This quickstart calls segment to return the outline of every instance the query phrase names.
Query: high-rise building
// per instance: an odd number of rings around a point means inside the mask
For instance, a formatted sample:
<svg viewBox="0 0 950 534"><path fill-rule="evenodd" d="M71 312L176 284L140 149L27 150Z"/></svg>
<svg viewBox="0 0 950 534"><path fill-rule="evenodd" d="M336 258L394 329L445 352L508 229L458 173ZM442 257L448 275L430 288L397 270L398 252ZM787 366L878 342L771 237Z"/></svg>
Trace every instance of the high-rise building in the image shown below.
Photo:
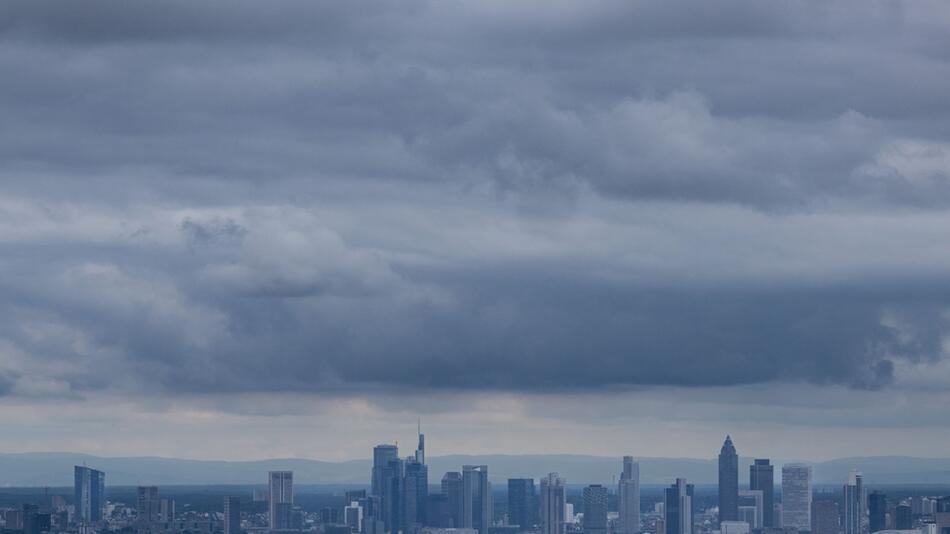
<svg viewBox="0 0 950 534"><path fill-rule="evenodd" d="M843 493L842 525L844 534L865 534L866 504L866 499L863 487L863 478L859 471L851 470L847 484L844 486Z"/></svg>
<svg viewBox="0 0 950 534"><path fill-rule="evenodd" d="M241 530L241 521L240 498L233 496L226 496L224 499L224 523L223 534L240 534Z"/></svg>
<svg viewBox="0 0 950 534"><path fill-rule="evenodd" d="M869 532L873 533L887 529L886 521L887 515L887 499L884 493L877 491L873 491L868 497L869 525Z"/></svg>
<svg viewBox="0 0 950 534"><path fill-rule="evenodd" d="M462 473L462 528L474 528L480 534L487 534L491 524L492 499L488 477L488 469L486 465L464 465Z"/></svg>
<svg viewBox="0 0 950 534"><path fill-rule="evenodd" d="M85 524L97 522L102 520L102 512L105 504L104 497L105 473L100 471L83 466L74 466L74 486L75 512L78 523Z"/></svg>
<svg viewBox="0 0 950 534"><path fill-rule="evenodd" d="M831 499L813 500L812 507L812 534L839 534L840 528L839 513L839 509L837 501Z"/></svg>
<svg viewBox="0 0 950 534"><path fill-rule="evenodd" d="M752 529L759 529L763 527L764 510L763 501L763 492L760 490L739 490L740 512L744 509L746 509L745 515L740 514L740 520L747 521ZM747 510L751 508L751 515Z"/></svg>
<svg viewBox="0 0 950 534"><path fill-rule="evenodd" d="M29 504L23 505L22 516L22 534L39 534L51 531L51 515L48 513L40 513L38 506Z"/></svg>
<svg viewBox="0 0 950 534"><path fill-rule="evenodd" d="M866 499L863 487L863 478L859 471L852 470L847 483L843 489L842 525L844 534L865 534L866 504Z"/></svg>
<svg viewBox="0 0 950 534"><path fill-rule="evenodd" d="M139 486L137 489L136 521L141 524L149 524L160 520L161 502L159 495L159 491L157 486Z"/></svg>
<svg viewBox="0 0 950 534"><path fill-rule="evenodd" d="M508 523L511 525L516 525L523 531L532 529L537 524L537 498L534 479L508 479L508 492L507 496L508 508Z"/></svg>
<svg viewBox="0 0 950 534"><path fill-rule="evenodd" d="M911 530L913 527L913 520L911 507L902 503L895 508L895 526L897 530Z"/></svg>
<svg viewBox="0 0 950 534"><path fill-rule="evenodd" d="M348 505L344 507L343 522L349 527L351 533L357 533L362 531L363 527L363 510L358 501L351 501Z"/></svg>
<svg viewBox="0 0 950 534"><path fill-rule="evenodd" d="M738 495L739 489L738 476L738 456L730 436L727 436L720 450L718 466L719 470L718 488L719 516L719 521L736 521L738 517Z"/></svg>
<svg viewBox="0 0 950 534"><path fill-rule="evenodd" d="M402 529L405 524L405 508L404 504L405 492L404 486L405 480L405 463L402 459L396 458L382 471L383 475L383 493L380 499L381 510L385 532L395 533Z"/></svg>
<svg viewBox="0 0 950 534"><path fill-rule="evenodd" d="M417 448L415 452L415 461L421 464L425 464L425 437L421 430L421 422L420 420L418 430L418 439Z"/></svg>
<svg viewBox="0 0 950 534"><path fill-rule="evenodd" d="M269 474L269 527L273 530L291 529L291 511L294 500L293 481L293 471L271 471Z"/></svg>
<svg viewBox="0 0 950 534"><path fill-rule="evenodd" d="M172 522L176 517L176 513L175 500L164 498L159 500L159 508L158 521L163 522Z"/></svg>
<svg viewBox="0 0 950 534"><path fill-rule="evenodd" d="M461 528L462 522L462 474L459 472L446 472L441 481L441 489L446 499L447 516L451 523L447 528Z"/></svg>
<svg viewBox="0 0 950 534"><path fill-rule="evenodd" d="M630 456L623 456L623 468L618 486L619 534L636 534L640 532L640 497L639 464Z"/></svg>
<svg viewBox="0 0 950 534"><path fill-rule="evenodd" d="M607 523L608 493L607 488L601 485L589 485L584 488L583 493L583 528L584 534L606 534L607 530Z"/></svg>
<svg viewBox="0 0 950 534"><path fill-rule="evenodd" d="M794 528L800 531L811 531L812 475L812 470L810 466L803 464L792 463L782 466L782 527L786 529Z"/></svg>
<svg viewBox="0 0 950 534"><path fill-rule="evenodd" d="M396 445L384 444L374 446L373 457L373 464L371 478L371 494L382 497L384 490L384 485L383 478L386 470L392 461L398 459L398 449Z"/></svg>
<svg viewBox="0 0 950 534"><path fill-rule="evenodd" d="M540 481L540 534L565 534L566 530L566 481L556 473L550 473Z"/></svg>
<svg viewBox="0 0 950 534"><path fill-rule="evenodd" d="M694 513L693 504L694 488L692 484L687 484L685 478L677 478L675 483L665 490L665 528L666 534L692 534Z"/></svg>
<svg viewBox="0 0 950 534"><path fill-rule="evenodd" d="M428 500L428 470L425 464L417 460L425 457L420 448L415 457L410 461L406 461L403 487L404 495L402 500L404 508L404 520L403 531L408 534L417 532L422 527L426 525L426 516ZM420 446L422 446L421 437L420 433Z"/></svg>
<svg viewBox="0 0 950 534"><path fill-rule="evenodd" d="M749 485L751 490L758 490L762 491L763 499L763 518L762 527L775 527L774 514L774 469L768 459L755 459L753 464L750 467L750 481Z"/></svg>

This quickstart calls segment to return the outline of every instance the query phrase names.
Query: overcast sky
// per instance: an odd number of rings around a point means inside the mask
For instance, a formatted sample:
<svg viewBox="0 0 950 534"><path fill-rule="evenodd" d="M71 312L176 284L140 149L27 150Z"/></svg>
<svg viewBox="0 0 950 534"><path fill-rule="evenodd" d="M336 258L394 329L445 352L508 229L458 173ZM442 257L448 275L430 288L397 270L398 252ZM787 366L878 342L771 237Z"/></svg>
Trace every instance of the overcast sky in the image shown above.
<svg viewBox="0 0 950 534"><path fill-rule="evenodd" d="M942 0L827 2L466 1L221 3L184 1L155 3L16 2L0 4L0 425L0 451L58 451L228 459L297 456L330 460L367 457L376 442L410 439L421 415L433 454L554 452L712 457L728 432L742 455L811 459L873 454L946 455L950 375L950 4Z"/></svg>

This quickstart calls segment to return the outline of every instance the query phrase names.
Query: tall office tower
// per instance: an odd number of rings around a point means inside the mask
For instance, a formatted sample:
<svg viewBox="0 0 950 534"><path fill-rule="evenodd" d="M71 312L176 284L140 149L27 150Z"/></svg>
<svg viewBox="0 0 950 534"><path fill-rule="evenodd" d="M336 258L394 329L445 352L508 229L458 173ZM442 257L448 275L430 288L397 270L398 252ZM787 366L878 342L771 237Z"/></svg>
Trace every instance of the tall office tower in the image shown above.
<svg viewBox="0 0 950 534"><path fill-rule="evenodd" d="M763 500L763 518L762 527L775 527L774 514L774 470L768 459L755 459L754 462L750 467L750 490L762 490Z"/></svg>
<svg viewBox="0 0 950 534"><path fill-rule="evenodd" d="M756 529L762 528L764 515L763 498L763 492L760 490L739 490L740 510L744 508L753 510L752 515L752 520L748 522L751 528Z"/></svg>
<svg viewBox="0 0 950 534"><path fill-rule="evenodd" d="M540 481L540 534L566 534L566 481L556 473L550 473Z"/></svg>
<svg viewBox="0 0 950 534"><path fill-rule="evenodd" d="M464 465L462 473L462 528L474 528L480 534L487 534L491 524L491 494L488 479L488 468L484 465Z"/></svg>
<svg viewBox="0 0 950 534"><path fill-rule="evenodd" d="M873 533L886 529L887 505L886 495L878 491L873 491L868 497L869 523L869 532Z"/></svg>
<svg viewBox="0 0 950 534"><path fill-rule="evenodd" d="M405 492L404 485L405 462L397 457L389 463L382 471L382 493L380 500L382 518L385 532L396 533L404 527L405 512L404 503Z"/></svg>
<svg viewBox="0 0 950 534"><path fill-rule="evenodd" d="M344 507L343 518L343 523L349 527L351 533L361 532L363 528L363 509L357 501L352 501Z"/></svg>
<svg viewBox="0 0 950 534"><path fill-rule="evenodd" d="M719 496L719 521L736 521L738 517L738 495L739 489L738 476L738 456L730 436L727 436L719 454L719 486L718 490Z"/></svg>
<svg viewBox="0 0 950 534"><path fill-rule="evenodd" d="M665 490L665 522L666 534L693 534L693 519L694 515L693 504L694 488L692 484L687 484L685 478L677 478L675 483Z"/></svg>
<svg viewBox="0 0 950 534"><path fill-rule="evenodd" d="M451 523L448 528L460 528L462 524L462 474L459 472L446 472L441 481L441 491L446 497L447 516Z"/></svg>
<svg viewBox="0 0 950 534"><path fill-rule="evenodd" d="M786 529L792 528L802 531L811 531L812 471L809 465L792 463L782 466L782 527Z"/></svg>
<svg viewBox="0 0 950 534"><path fill-rule="evenodd" d="M417 448L415 452L415 461L422 464L425 464L425 437L421 430L421 422L420 420L418 430L418 441Z"/></svg>
<svg viewBox="0 0 950 534"><path fill-rule="evenodd" d="M619 534L636 534L640 532L640 498L639 465L631 456L623 456L623 469L618 486Z"/></svg>
<svg viewBox="0 0 950 534"><path fill-rule="evenodd" d="M159 501L159 509L158 520L162 522L169 522L174 520L176 515L175 510L175 500L164 498Z"/></svg>
<svg viewBox="0 0 950 534"><path fill-rule="evenodd" d="M897 530L911 530L913 527L912 511L910 506L902 504L895 507L895 526Z"/></svg>
<svg viewBox="0 0 950 534"><path fill-rule="evenodd" d="M294 501L293 482L293 471L271 471L269 474L269 525L270 529L275 530L287 529L291 528L290 519L290 511Z"/></svg>
<svg viewBox="0 0 950 534"><path fill-rule="evenodd" d="M226 496L224 499L224 523L223 534L240 534L241 530L241 523L240 498L233 496Z"/></svg>
<svg viewBox="0 0 950 534"><path fill-rule="evenodd" d="M85 524L101 521L104 504L104 495L105 473L97 470L82 466L74 466L74 485L75 513L78 523Z"/></svg>
<svg viewBox="0 0 950 534"><path fill-rule="evenodd" d="M138 523L147 524L158 521L161 510L161 505L158 487L154 486L139 486L137 489L137 495L136 520Z"/></svg>
<svg viewBox="0 0 950 534"><path fill-rule="evenodd" d="M842 525L844 534L864 534L864 522L866 514L865 507L865 500L863 491L863 480L861 474L853 469L849 476L848 483L844 486L843 495Z"/></svg>
<svg viewBox="0 0 950 534"><path fill-rule="evenodd" d="M537 497L535 487L534 479L508 479L508 523L511 525L517 525L521 531L531 530L537 522L536 516L537 504Z"/></svg>
<svg viewBox="0 0 950 534"><path fill-rule="evenodd" d="M427 524L426 519L428 496L428 475L427 465L416 460L424 456L420 449L412 460L406 462L403 487L404 495L402 500L404 509L404 523L403 530L407 533L414 533Z"/></svg>
<svg viewBox="0 0 950 534"><path fill-rule="evenodd" d="M48 513L40 513L39 506L28 504L23 505L21 520L22 526L22 534L39 534L51 531L51 515Z"/></svg>
<svg viewBox="0 0 950 534"><path fill-rule="evenodd" d="M584 488L583 493L583 528L584 534L607 534L607 506L608 493L607 488L601 485L589 485Z"/></svg>
<svg viewBox="0 0 950 534"><path fill-rule="evenodd" d="M371 478L371 495L382 496L384 492L384 486L383 481L384 473L392 461L398 459L398 449L396 445L382 444L374 447L373 456L373 464Z"/></svg>
<svg viewBox="0 0 950 534"><path fill-rule="evenodd" d="M812 534L839 534L840 529L839 510L837 501L830 499L817 500L812 502L812 524L811 528Z"/></svg>

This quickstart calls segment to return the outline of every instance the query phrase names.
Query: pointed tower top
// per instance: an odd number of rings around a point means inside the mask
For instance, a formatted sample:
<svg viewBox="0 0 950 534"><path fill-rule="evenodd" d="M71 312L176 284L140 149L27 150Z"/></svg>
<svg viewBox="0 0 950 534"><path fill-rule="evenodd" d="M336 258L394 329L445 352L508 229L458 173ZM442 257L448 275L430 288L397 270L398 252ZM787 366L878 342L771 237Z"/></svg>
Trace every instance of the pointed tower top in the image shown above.
<svg viewBox="0 0 950 534"><path fill-rule="evenodd" d="M721 454L727 454L734 455L736 454L736 450L731 439L731 436L727 435L725 440L721 449Z"/></svg>

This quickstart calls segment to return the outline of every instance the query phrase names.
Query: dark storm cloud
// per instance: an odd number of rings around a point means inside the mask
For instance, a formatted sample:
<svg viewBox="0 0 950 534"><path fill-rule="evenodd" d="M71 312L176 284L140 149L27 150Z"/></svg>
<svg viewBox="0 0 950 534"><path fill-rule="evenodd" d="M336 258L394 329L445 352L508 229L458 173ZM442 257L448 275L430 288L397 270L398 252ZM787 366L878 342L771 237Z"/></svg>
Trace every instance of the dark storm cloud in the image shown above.
<svg viewBox="0 0 950 534"><path fill-rule="evenodd" d="M555 390L666 384L693 386L798 381L876 389L893 382L898 366L941 359L950 293L945 210L950 202L950 132L948 8L941 2L801 2L772 6L758 2L411 3L66 3L35 2L0 5L0 212L2 216L0 393L126 389L165 391L304 391L394 387Z"/></svg>

